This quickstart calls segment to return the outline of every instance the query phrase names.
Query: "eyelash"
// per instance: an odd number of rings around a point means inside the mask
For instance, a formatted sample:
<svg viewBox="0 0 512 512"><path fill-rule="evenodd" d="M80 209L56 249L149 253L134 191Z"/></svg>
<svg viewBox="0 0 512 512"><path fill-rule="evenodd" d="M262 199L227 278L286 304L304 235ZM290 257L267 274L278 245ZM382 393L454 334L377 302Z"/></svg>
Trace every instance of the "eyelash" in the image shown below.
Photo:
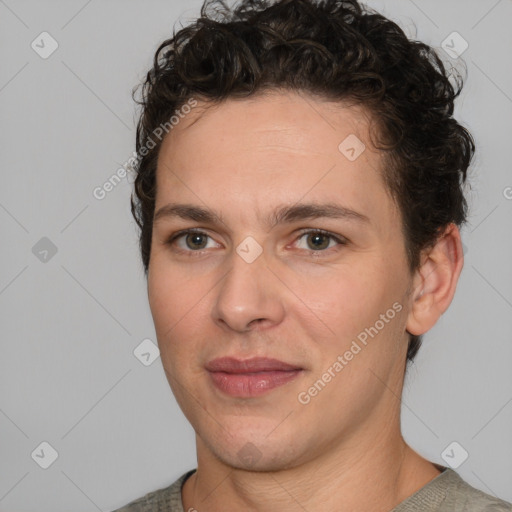
<svg viewBox="0 0 512 512"><path fill-rule="evenodd" d="M305 229L300 231L297 240L308 234L320 234L330 238L342 246L347 245L348 240L343 237L341 237L327 231L320 229ZM198 229L186 229L173 234L166 240L165 244L172 246L180 238L186 235L196 233L211 238L208 234ZM177 249L177 253L186 254L190 257L199 256L208 251L206 249L201 251ZM317 251L305 249L316 256L322 257L320 253L324 253L330 254L330 250L336 248L332 247L333 248L320 250Z"/></svg>

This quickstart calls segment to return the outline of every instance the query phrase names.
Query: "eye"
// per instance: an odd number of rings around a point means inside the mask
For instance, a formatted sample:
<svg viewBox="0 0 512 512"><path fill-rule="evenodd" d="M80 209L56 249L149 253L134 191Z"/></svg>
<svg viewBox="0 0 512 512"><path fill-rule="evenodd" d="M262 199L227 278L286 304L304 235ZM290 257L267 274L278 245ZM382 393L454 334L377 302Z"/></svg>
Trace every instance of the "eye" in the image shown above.
<svg viewBox="0 0 512 512"><path fill-rule="evenodd" d="M189 253L187 255L200 254L207 249L215 247L215 243L208 245L208 239L212 238L204 232L194 229L186 229L173 234L166 242L167 245L176 246L179 253ZM340 245L345 245L349 242L345 238L320 229L308 230L303 230L297 240L307 238L306 247L298 247L314 253L331 252L326 249L332 249L331 241Z"/></svg>
<svg viewBox="0 0 512 512"><path fill-rule="evenodd" d="M188 229L190 230L184 230L174 234L167 240L166 244L171 245L177 245L179 252L187 252L189 253L194 252L199 253L211 247L207 245L207 239L211 237L205 233L198 230ZM184 242L181 244L176 242Z"/></svg>
<svg viewBox="0 0 512 512"><path fill-rule="evenodd" d="M347 240L343 238L326 231L318 229L314 230L310 230L304 231L300 235L299 240L306 237L306 245L305 250L310 250L314 252L328 252L325 250L333 247L329 243L333 241L339 245L347 245Z"/></svg>

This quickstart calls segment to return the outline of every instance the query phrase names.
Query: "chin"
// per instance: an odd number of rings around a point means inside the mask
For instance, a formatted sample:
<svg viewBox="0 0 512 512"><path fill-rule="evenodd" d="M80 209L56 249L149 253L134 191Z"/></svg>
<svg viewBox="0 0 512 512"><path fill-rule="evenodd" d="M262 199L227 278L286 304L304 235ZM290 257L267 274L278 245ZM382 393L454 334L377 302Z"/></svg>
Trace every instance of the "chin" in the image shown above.
<svg viewBox="0 0 512 512"><path fill-rule="evenodd" d="M222 440L208 439L203 439L204 443L215 457L227 466L241 470L256 472L274 472L295 467L301 463L296 445L286 445L295 436L288 436L281 438L268 439L268 431L260 436L256 435L241 435L239 430L236 436L225 436Z"/></svg>

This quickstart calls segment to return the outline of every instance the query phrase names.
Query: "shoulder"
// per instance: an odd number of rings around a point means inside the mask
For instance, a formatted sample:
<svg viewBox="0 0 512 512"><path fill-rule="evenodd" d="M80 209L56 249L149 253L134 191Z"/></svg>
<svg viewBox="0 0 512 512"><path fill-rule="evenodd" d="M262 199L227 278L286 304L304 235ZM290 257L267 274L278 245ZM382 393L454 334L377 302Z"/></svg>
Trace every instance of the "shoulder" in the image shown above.
<svg viewBox="0 0 512 512"><path fill-rule="evenodd" d="M442 470L440 474L392 510L392 512L512 512L512 504L490 495L470 485L464 480L452 469L438 466Z"/></svg>
<svg viewBox="0 0 512 512"><path fill-rule="evenodd" d="M124 506L112 512L152 512L157 508L171 512L183 512L181 497L181 489L186 479L197 470L194 469L187 472L182 475L174 482L169 486L150 492L139 498L130 502Z"/></svg>
<svg viewBox="0 0 512 512"><path fill-rule="evenodd" d="M462 479L456 472L450 469L448 475L449 479L452 483L452 487L450 492L446 498L446 502L449 507L456 507L449 510L459 510L462 512L512 512L512 504L509 503L475 488Z"/></svg>

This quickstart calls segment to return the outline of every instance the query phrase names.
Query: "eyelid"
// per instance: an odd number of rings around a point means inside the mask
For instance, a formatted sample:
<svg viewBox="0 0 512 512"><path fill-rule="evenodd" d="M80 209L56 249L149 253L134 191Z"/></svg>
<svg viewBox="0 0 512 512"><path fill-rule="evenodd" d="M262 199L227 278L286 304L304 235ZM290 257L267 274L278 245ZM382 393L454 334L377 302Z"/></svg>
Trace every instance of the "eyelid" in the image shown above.
<svg viewBox="0 0 512 512"><path fill-rule="evenodd" d="M299 238L305 234L315 233L319 233L330 237L335 240L341 244L345 244L349 242L347 238L342 235L337 234L321 228L304 228L299 231Z"/></svg>
<svg viewBox="0 0 512 512"><path fill-rule="evenodd" d="M204 229L198 228L188 228L176 232L172 234L164 241L165 245L173 245L180 238L186 235L193 233L204 235L212 239L213 239ZM179 249L178 247L177 252L183 253L194 254L200 254L204 253L207 249L196 251Z"/></svg>

